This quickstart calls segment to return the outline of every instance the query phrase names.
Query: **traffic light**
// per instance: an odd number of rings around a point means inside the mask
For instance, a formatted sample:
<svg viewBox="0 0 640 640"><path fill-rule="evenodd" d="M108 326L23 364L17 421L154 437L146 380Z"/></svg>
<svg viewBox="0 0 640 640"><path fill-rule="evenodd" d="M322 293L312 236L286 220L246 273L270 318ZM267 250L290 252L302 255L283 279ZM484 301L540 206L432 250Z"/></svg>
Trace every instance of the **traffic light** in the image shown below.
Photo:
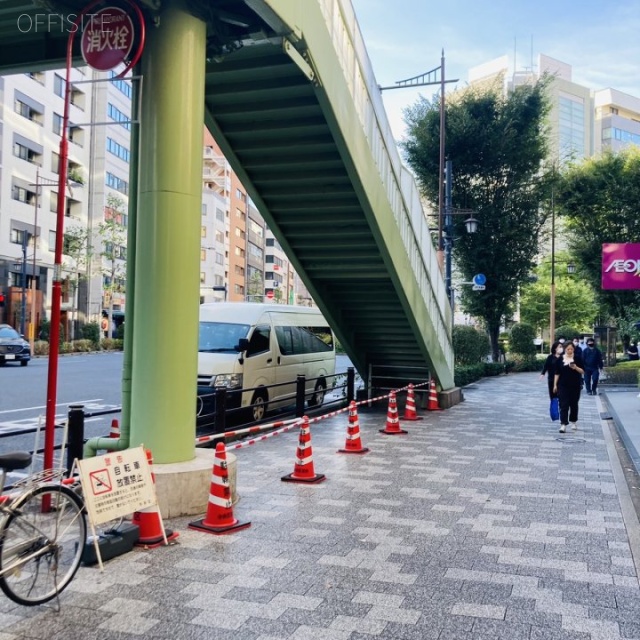
<svg viewBox="0 0 640 640"><path fill-rule="evenodd" d="M5 305L5 295L2 293L0 293L0 307L4 307Z"/></svg>

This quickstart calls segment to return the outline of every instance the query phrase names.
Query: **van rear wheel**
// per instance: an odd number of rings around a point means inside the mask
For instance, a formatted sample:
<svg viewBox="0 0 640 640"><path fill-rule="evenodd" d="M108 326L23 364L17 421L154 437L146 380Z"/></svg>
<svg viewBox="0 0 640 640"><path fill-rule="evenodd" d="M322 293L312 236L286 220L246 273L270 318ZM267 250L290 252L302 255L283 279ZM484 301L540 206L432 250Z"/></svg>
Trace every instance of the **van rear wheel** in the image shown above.
<svg viewBox="0 0 640 640"><path fill-rule="evenodd" d="M260 421L264 419L266 415L267 407L268 396L266 391L262 390L263 391L256 391L253 396L252 401L251 413L253 421Z"/></svg>
<svg viewBox="0 0 640 640"><path fill-rule="evenodd" d="M315 388L314 393L311 397L308 402L309 406L316 407L321 407L324 401L326 391L326 387L324 381L317 381Z"/></svg>

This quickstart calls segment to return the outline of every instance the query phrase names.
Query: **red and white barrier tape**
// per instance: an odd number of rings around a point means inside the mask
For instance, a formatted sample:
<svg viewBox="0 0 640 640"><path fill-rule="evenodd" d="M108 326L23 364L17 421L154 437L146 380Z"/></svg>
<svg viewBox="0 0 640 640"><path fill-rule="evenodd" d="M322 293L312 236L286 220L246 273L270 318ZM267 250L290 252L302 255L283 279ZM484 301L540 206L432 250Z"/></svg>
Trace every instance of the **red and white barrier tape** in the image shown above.
<svg viewBox="0 0 640 640"><path fill-rule="evenodd" d="M253 426L245 429L234 431L229 431L222 434L215 434L196 438L196 446L211 442L217 439L221 440L246 435L258 433L270 429L285 426L285 428L274 431L257 438L234 445L227 445L227 450L238 449L286 432L300 423L301 418L294 418L288 420ZM349 410L349 406L318 416L309 419L309 423L319 422L325 419L334 417ZM377 397L356 402L356 406L368 404L389 398L389 394L378 396ZM408 390L409 385L392 391L396 393ZM428 385L429 381L412 385L416 388Z"/></svg>

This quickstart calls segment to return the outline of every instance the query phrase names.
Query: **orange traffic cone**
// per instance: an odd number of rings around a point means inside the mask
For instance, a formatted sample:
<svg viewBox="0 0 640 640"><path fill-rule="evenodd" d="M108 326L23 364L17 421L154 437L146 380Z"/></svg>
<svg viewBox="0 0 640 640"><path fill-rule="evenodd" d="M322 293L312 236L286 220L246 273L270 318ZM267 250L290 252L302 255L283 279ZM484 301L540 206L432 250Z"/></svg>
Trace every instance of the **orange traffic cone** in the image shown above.
<svg viewBox="0 0 640 640"><path fill-rule="evenodd" d="M392 435L406 434L409 433L405 430L401 430L399 424L395 391L391 391L389 395L389 402L388 407L387 420L385 429L379 432Z"/></svg>
<svg viewBox="0 0 640 640"><path fill-rule="evenodd" d="M436 387L434 378L431 378L430 382L429 395L427 410L432 411L436 411L441 410L438 404L438 400Z"/></svg>
<svg viewBox="0 0 640 640"><path fill-rule="evenodd" d="M293 473L285 476L280 479L283 481L289 482L312 483L318 483L326 479L325 475L315 473L312 455L311 437L308 417L304 416L300 425L300 429L299 442L297 450L297 455Z"/></svg>
<svg viewBox="0 0 640 640"><path fill-rule="evenodd" d="M406 402L404 416L400 419L404 420L413 421L422 420L423 418L417 415L415 402L414 389L414 385L410 383L408 386L408 392Z"/></svg>
<svg viewBox="0 0 640 640"><path fill-rule="evenodd" d="M120 430L119 423L117 419L113 419L111 422L111 426L109 436L107 437L112 438L119 439L121 434L120 435Z"/></svg>
<svg viewBox="0 0 640 640"><path fill-rule="evenodd" d="M147 548L154 548L159 546L165 544L165 537L167 542L174 540L179 536L179 533L164 529L158 507L150 507L133 513L132 523L139 527L140 535L136 546ZM146 450L147 460L151 466L153 463L152 454L150 450ZM155 485L155 477L152 472L152 479Z"/></svg>
<svg viewBox="0 0 640 640"><path fill-rule="evenodd" d="M249 527L251 522L240 523L234 516L233 512L231 490L229 483L226 455L226 446L220 442L216 446L216 450L211 480L207 512L205 517L189 524L189 528L216 534L225 534Z"/></svg>
<svg viewBox="0 0 640 640"><path fill-rule="evenodd" d="M359 423L357 412L357 406L355 401L351 401L349 408L349 422L344 450L339 448L338 452L343 453L363 454L369 452L369 449L362 446L360 434Z"/></svg>

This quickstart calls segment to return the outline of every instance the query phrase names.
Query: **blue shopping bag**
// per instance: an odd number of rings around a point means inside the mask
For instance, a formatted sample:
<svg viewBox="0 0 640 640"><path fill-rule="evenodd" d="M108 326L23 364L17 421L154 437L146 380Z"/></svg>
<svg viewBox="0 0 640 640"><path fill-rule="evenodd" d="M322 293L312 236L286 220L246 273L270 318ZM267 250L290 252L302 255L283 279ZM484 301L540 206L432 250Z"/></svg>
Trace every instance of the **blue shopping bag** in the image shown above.
<svg viewBox="0 0 640 640"><path fill-rule="evenodd" d="M558 398L553 398L550 402L550 417L552 421L558 421L560 416L559 407L559 402Z"/></svg>

